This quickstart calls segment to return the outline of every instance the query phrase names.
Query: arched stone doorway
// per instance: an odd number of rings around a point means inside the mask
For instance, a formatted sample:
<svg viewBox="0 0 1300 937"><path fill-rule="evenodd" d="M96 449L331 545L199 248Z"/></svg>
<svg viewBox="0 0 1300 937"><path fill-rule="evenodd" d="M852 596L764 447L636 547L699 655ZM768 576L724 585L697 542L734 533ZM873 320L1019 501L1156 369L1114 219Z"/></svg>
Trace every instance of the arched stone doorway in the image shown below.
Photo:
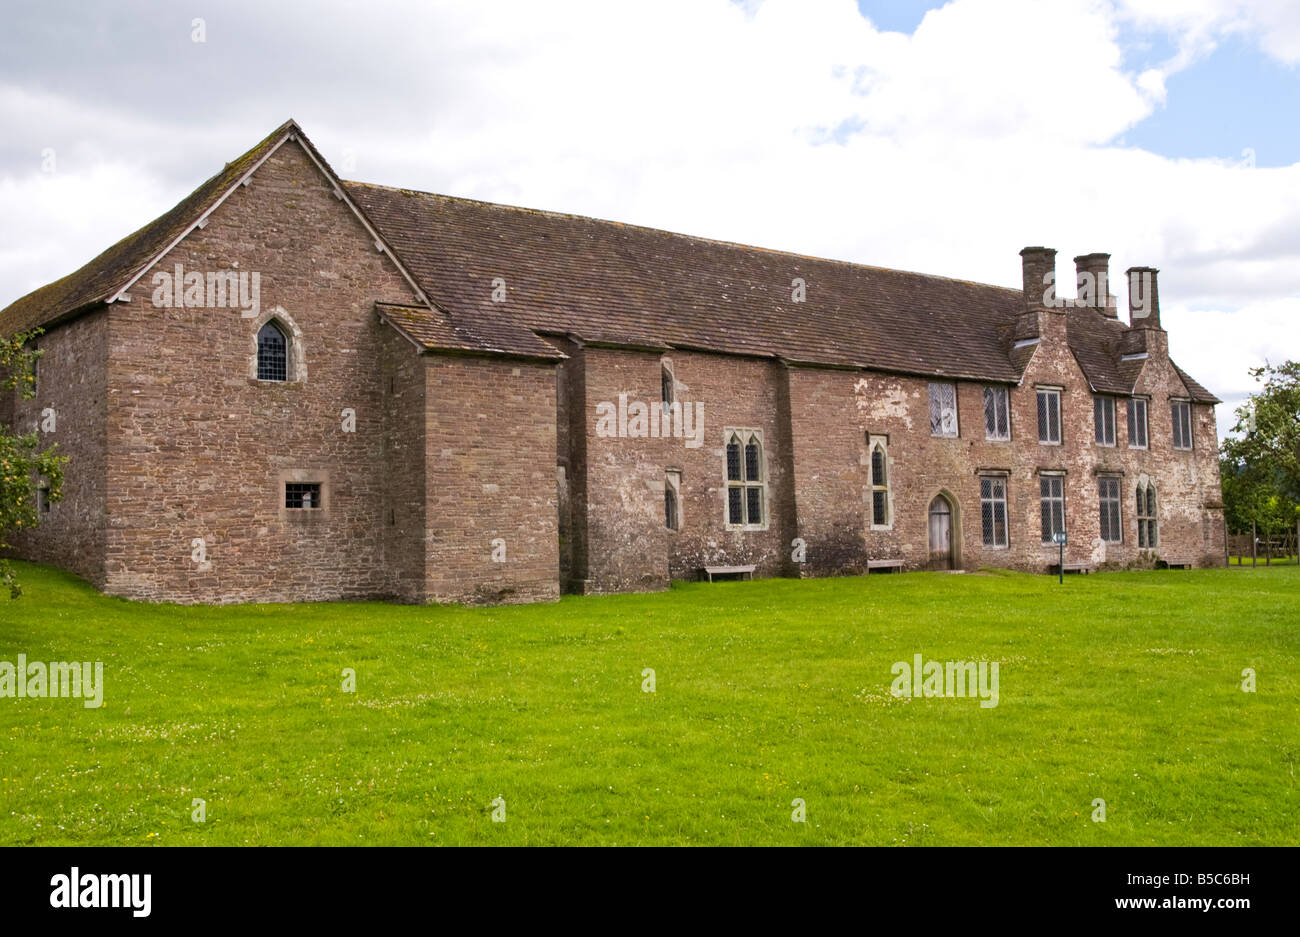
<svg viewBox="0 0 1300 937"><path fill-rule="evenodd" d="M959 528L957 514L954 503L944 494L940 493L933 498L928 509L929 549L928 568L932 570L951 570L957 566L957 533Z"/></svg>

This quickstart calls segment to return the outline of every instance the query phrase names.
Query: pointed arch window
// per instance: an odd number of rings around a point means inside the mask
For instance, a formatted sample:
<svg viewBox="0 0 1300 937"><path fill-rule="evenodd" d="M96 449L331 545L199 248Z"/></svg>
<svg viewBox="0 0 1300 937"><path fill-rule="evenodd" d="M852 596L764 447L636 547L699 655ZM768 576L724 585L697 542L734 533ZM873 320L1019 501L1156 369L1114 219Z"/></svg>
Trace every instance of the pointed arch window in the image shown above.
<svg viewBox="0 0 1300 937"><path fill-rule="evenodd" d="M288 380L288 340L284 332L275 321L267 321L258 332L257 345L257 376L259 380L268 381L284 382Z"/></svg>
<svg viewBox="0 0 1300 937"><path fill-rule="evenodd" d="M872 505L871 524L873 528L889 528L892 524L891 497L886 437L869 436L868 440L870 449L870 481Z"/></svg>
<svg viewBox="0 0 1300 937"><path fill-rule="evenodd" d="M662 413L665 417L671 412L672 406L675 401L675 378L671 362L667 359L661 359L661 407Z"/></svg>
<svg viewBox="0 0 1300 937"><path fill-rule="evenodd" d="M766 526L766 484L761 434L755 430L735 429L727 431L726 460L727 501L726 506L726 523L729 528L761 529Z"/></svg>
<svg viewBox="0 0 1300 937"><path fill-rule="evenodd" d="M1138 545L1140 549L1155 549L1158 544L1157 498L1155 484L1149 480L1139 480L1136 490L1136 512L1138 531Z"/></svg>

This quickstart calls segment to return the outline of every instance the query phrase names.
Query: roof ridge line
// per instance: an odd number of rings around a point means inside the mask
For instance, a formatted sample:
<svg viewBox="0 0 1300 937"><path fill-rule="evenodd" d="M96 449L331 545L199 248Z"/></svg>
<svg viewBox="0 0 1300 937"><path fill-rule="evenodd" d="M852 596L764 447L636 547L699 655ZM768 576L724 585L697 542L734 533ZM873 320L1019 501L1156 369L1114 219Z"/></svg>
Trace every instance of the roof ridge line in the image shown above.
<svg viewBox="0 0 1300 937"><path fill-rule="evenodd" d="M814 255L717 238L713 238L628 222L548 209L542 209L409 188L355 180L342 180L343 184L349 186L362 186L406 194L428 196L512 211L532 213L554 217L619 226L673 237L827 263L833 263L855 268L916 276L1019 294L1024 290L961 278Z"/></svg>

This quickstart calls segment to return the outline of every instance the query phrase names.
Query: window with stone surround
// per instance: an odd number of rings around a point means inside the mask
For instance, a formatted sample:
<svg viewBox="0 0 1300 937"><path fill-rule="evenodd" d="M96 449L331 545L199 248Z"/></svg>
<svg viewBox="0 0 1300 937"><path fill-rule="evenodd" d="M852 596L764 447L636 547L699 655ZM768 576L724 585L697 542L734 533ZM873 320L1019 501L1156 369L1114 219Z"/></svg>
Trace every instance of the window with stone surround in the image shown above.
<svg viewBox="0 0 1300 937"><path fill-rule="evenodd" d="M929 387L930 425L931 435L939 437L957 437L959 433L957 397L955 384L932 382Z"/></svg>
<svg viewBox="0 0 1300 937"><path fill-rule="evenodd" d="M1098 445L1113 447L1116 443L1116 410L1114 398L1105 396L1094 397L1094 408L1095 440Z"/></svg>
<svg viewBox="0 0 1300 937"><path fill-rule="evenodd" d="M1192 436L1191 404L1187 401L1173 401L1171 405L1173 429L1173 449L1188 450L1193 449Z"/></svg>
<svg viewBox="0 0 1300 937"><path fill-rule="evenodd" d="M1038 438L1040 443L1056 445L1062 443L1061 418L1061 390L1057 388L1038 388L1037 393L1037 410Z"/></svg>
<svg viewBox="0 0 1300 937"><path fill-rule="evenodd" d="M982 542L984 546L994 548L1004 548L1008 546L1007 501L1007 479L1003 477L983 476L980 480Z"/></svg>
<svg viewBox="0 0 1300 937"><path fill-rule="evenodd" d="M322 485L318 483L285 482L285 508L290 509L302 509L309 510L323 508Z"/></svg>
<svg viewBox="0 0 1300 937"><path fill-rule="evenodd" d="M675 398L675 379L672 364L668 359L662 359L661 364L661 412L665 417L669 414Z"/></svg>
<svg viewBox="0 0 1300 937"><path fill-rule="evenodd" d="M892 525L892 500L890 488L887 445L887 436L869 436L868 441L870 456L870 476L869 481L872 500L871 526L876 529L889 529Z"/></svg>
<svg viewBox="0 0 1300 937"><path fill-rule="evenodd" d="M1041 539L1044 544L1054 543L1054 534L1066 531L1064 480L1063 475L1042 475L1040 480L1041 524Z"/></svg>
<svg viewBox="0 0 1300 937"><path fill-rule="evenodd" d="M1143 398L1130 398L1127 403L1128 443L1130 448L1147 449L1148 443L1147 400Z"/></svg>
<svg viewBox="0 0 1300 937"><path fill-rule="evenodd" d="M1140 549L1155 549L1158 543L1157 497L1154 483L1148 479L1140 479L1136 489L1136 512L1138 531L1138 545Z"/></svg>
<svg viewBox="0 0 1300 937"><path fill-rule="evenodd" d="M264 381L285 382L289 378L288 359L288 340L282 328L273 321L267 321L259 331L257 341L257 378Z"/></svg>
<svg viewBox="0 0 1300 937"><path fill-rule="evenodd" d="M1120 478L1112 476L1099 476L1098 482L1100 537L1103 541L1117 543L1123 542L1122 528Z"/></svg>
<svg viewBox="0 0 1300 937"><path fill-rule="evenodd" d="M986 439L992 441L1008 441L1010 437L1008 392L1006 387L992 386L986 386L983 391L986 428Z"/></svg>
<svg viewBox="0 0 1300 937"><path fill-rule="evenodd" d="M680 531L682 521L680 488L681 472L676 470L668 470L665 474L665 514L666 528L673 531Z"/></svg>
<svg viewBox="0 0 1300 937"><path fill-rule="evenodd" d="M766 483L764 466L762 437L760 431L749 429L727 429L726 434L726 527L733 529L766 529Z"/></svg>

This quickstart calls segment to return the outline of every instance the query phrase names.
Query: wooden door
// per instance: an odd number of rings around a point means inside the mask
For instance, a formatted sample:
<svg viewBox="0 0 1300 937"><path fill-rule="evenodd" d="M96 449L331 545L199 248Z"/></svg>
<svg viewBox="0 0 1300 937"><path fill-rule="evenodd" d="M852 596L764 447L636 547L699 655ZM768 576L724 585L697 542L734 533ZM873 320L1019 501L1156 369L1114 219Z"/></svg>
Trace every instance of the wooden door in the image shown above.
<svg viewBox="0 0 1300 937"><path fill-rule="evenodd" d="M929 510L929 568L933 570L949 570L953 568L952 555L952 514L951 507L946 499L941 495L932 500Z"/></svg>

